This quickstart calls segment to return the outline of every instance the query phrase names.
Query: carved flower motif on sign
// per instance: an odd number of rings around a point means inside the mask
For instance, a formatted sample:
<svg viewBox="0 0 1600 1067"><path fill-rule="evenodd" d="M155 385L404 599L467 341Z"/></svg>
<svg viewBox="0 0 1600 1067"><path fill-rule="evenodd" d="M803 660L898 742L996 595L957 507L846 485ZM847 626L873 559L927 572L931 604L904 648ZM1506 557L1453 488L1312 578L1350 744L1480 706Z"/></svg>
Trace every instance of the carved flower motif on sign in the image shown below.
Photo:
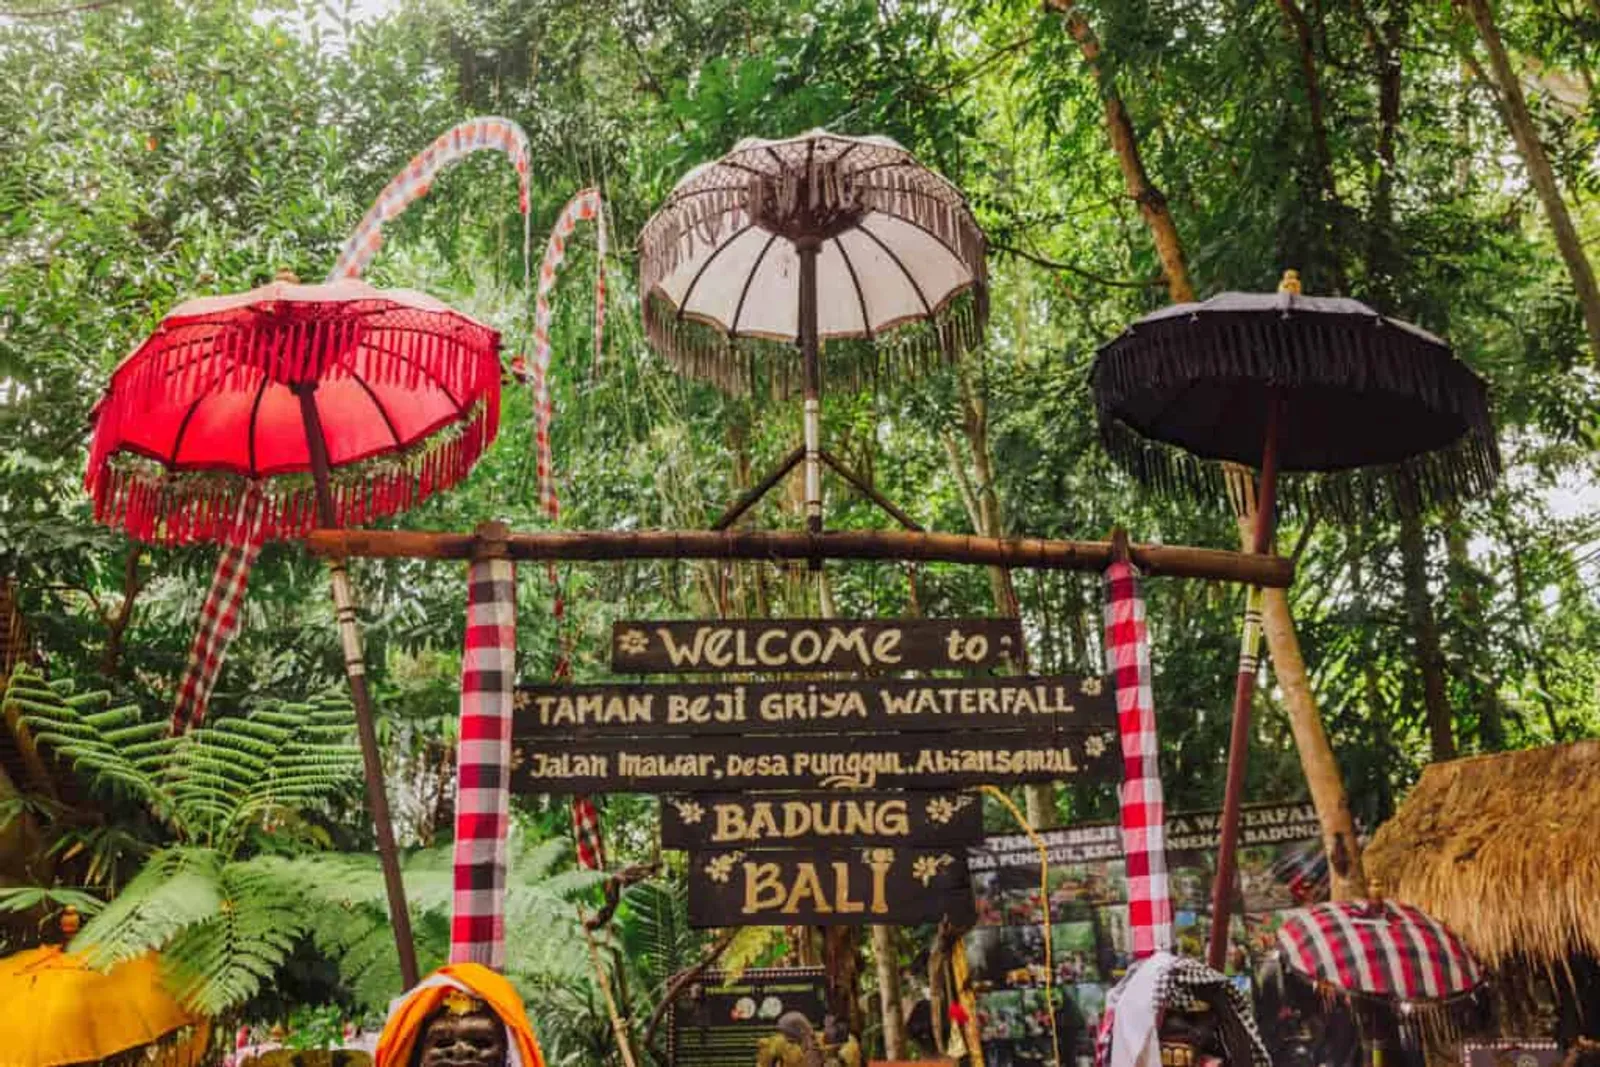
<svg viewBox="0 0 1600 1067"><path fill-rule="evenodd" d="M954 862L954 857L948 854L942 854L938 856L921 856L916 858L913 864L912 875L927 888L941 870Z"/></svg>
<svg viewBox="0 0 1600 1067"><path fill-rule="evenodd" d="M1102 692L1103 686L1103 680L1097 676L1089 676L1082 679L1080 687L1082 694L1090 696L1097 696Z"/></svg>
<svg viewBox="0 0 1600 1067"><path fill-rule="evenodd" d="M617 647L620 652L630 655L638 655L644 653L649 646L649 637L645 631L635 628L630 628L617 635Z"/></svg>
<svg viewBox="0 0 1600 1067"><path fill-rule="evenodd" d="M705 873L710 880L717 883L725 883L729 881L734 865L745 855L741 850L716 856L708 861L705 867Z"/></svg>
<svg viewBox="0 0 1600 1067"><path fill-rule="evenodd" d="M673 800L672 803L683 823L690 825L695 825L699 824L704 815L704 808L699 804L691 800Z"/></svg>
<svg viewBox="0 0 1600 1067"><path fill-rule="evenodd" d="M929 820L939 825L947 825L955 815L974 802L974 797L970 795L959 795L954 797L936 796L928 802L926 809Z"/></svg>

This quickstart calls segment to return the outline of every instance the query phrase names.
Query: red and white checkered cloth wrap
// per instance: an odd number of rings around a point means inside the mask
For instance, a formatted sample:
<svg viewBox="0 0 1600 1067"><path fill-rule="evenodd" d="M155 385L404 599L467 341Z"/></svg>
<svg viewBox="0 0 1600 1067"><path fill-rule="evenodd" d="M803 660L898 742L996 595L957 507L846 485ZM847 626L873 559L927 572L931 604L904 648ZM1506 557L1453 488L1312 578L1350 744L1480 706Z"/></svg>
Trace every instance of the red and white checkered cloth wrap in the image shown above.
<svg viewBox="0 0 1600 1067"><path fill-rule="evenodd" d="M345 245L328 280L359 277L381 246L383 225L398 216L412 203L426 194L438 172L474 152L487 149L504 152L516 169L519 188L519 209L524 217L524 260L528 260L530 197L529 173L530 163L528 140L523 130L509 119L490 116L467 120L446 131L408 163L384 188Z"/></svg>
<svg viewBox="0 0 1600 1067"><path fill-rule="evenodd" d="M463 655L454 852L454 888L450 962L475 962L498 970L504 965L504 910L509 818L509 780L515 670L515 569L509 560L476 560L470 567L465 645Z"/></svg>
<svg viewBox="0 0 1600 1067"><path fill-rule="evenodd" d="M581 867L593 870L604 870L605 856L599 813L590 797L578 795L573 797L571 804L573 834L578 862ZM547 575L554 591L552 615L559 635L559 652L552 674L553 680L557 682L569 681L571 676L571 651L570 636L565 626L566 604L564 593L555 564L547 562Z"/></svg>
<svg viewBox="0 0 1600 1067"><path fill-rule="evenodd" d="M1159 749L1151 679L1152 673L1148 634L1138 572L1130 563L1118 561L1106 570L1105 641L1108 670L1115 679L1120 734L1124 761L1124 778L1121 790L1121 820L1128 888L1128 912L1135 960L1172 947L1172 907L1166 866L1163 793L1158 764Z"/></svg>
<svg viewBox="0 0 1600 1067"><path fill-rule="evenodd" d="M1365 994L1409 1000L1440 1000L1472 991L1483 981L1482 968L1452 931L1419 909L1394 901L1332 901L1289 912L1278 934L1278 948L1291 969L1314 981L1324 982L1345 993Z"/></svg>
<svg viewBox="0 0 1600 1067"><path fill-rule="evenodd" d="M249 575L264 543L264 501L258 490L244 494L231 528L223 543L212 583L201 609L200 619L174 705L171 729L175 735L198 725L203 719L229 644L238 631Z"/></svg>
<svg viewBox="0 0 1600 1067"><path fill-rule="evenodd" d="M603 870L605 866L605 856L599 814L592 800L585 796L575 796L572 803L573 828L578 862L581 867L593 870Z"/></svg>
<svg viewBox="0 0 1600 1067"><path fill-rule="evenodd" d="M602 199L598 189L590 188L578 192L562 210L551 232L539 271L535 307L534 346L530 370L536 425L537 466L541 501L550 519L559 518L559 504L554 484L550 429L553 418L553 404L548 381L551 358L550 328L552 317L549 295L554 286L557 272L565 260L567 241L580 220L594 220L597 224L597 271L595 295L594 360L597 365L600 359L605 308L604 260L607 251Z"/></svg>

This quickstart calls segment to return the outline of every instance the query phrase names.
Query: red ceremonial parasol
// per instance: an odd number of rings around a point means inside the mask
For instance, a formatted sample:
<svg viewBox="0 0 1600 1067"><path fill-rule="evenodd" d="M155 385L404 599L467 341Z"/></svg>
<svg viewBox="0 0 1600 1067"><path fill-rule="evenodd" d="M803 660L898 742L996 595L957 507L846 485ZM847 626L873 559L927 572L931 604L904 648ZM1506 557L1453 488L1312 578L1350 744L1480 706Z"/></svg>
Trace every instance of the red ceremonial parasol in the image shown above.
<svg viewBox="0 0 1600 1067"><path fill-rule="evenodd" d="M301 538L316 524L316 450L324 449L332 511L321 523L348 527L404 510L464 477L497 431L500 375L498 333L424 294L405 290L383 291L353 278L317 286L280 281L239 294L199 298L179 305L115 372L97 408L87 481L97 519L147 541L166 545L219 540L229 531L249 496L259 496L263 539Z"/></svg>
<svg viewBox="0 0 1600 1067"><path fill-rule="evenodd" d="M201 298L180 305L116 371L98 407L86 483L100 521L123 526L135 537L164 545L220 540L225 546L180 689L173 725L178 730L201 717L226 643L234 632L250 567L263 539L301 537L315 525L330 527L359 523L405 509L463 477L493 438L499 422L499 334L420 292L378 290L357 279L305 286L288 279L237 295ZM401 968L408 987L417 980L416 963L377 747L353 597L342 561L331 566L333 589Z"/></svg>

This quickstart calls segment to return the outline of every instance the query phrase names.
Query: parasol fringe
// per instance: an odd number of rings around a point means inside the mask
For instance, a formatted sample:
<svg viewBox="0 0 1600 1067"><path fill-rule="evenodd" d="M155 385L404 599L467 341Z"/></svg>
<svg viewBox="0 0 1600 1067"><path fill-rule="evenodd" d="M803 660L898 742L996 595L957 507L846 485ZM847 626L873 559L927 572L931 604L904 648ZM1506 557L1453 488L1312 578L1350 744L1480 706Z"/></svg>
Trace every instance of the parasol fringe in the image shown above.
<svg viewBox="0 0 1600 1067"><path fill-rule="evenodd" d="M1281 952L1278 959L1294 1002L1304 1010L1325 1012L1336 1007L1350 1011L1368 1041L1390 1033L1397 1035L1402 1049L1420 1052L1432 1047L1451 1046L1490 1029L1496 1021L1494 986L1486 981L1465 992L1435 1000L1406 1000L1345 990L1323 981L1315 981L1299 971Z"/></svg>
<svg viewBox="0 0 1600 1067"><path fill-rule="evenodd" d="M988 311L981 290L969 290L937 312L933 319L910 323L872 338L838 338L825 342L822 349L823 377L830 389L858 390L876 386L886 380L914 380L925 376L937 367L950 364L982 344ZM764 383L777 398L792 397L802 390L803 370L798 349L792 342L729 336L701 322L681 320L670 303L658 295L645 301L643 313L645 332L653 347L682 374L711 384L734 396L746 396L760 391Z"/></svg>
<svg viewBox="0 0 1600 1067"><path fill-rule="evenodd" d="M228 531L243 494L255 487L264 495L269 537L280 539L302 537L316 525L315 491L309 474L272 477L258 481L234 474L174 472L144 458L120 455L108 459L95 471L90 487L97 522L124 527L133 538L171 546L219 539ZM356 526L402 511L439 489L449 488L466 476L498 429L498 404L480 402L462 420L407 451L341 467L332 472L333 489L339 526Z"/></svg>
<svg viewBox="0 0 1600 1067"><path fill-rule="evenodd" d="M1345 472L1299 473L1285 479L1280 495L1288 507L1327 513L1346 521L1375 513L1414 512L1489 492L1502 467L1480 380L1458 362L1440 368L1434 343L1380 322L1369 331L1351 331L1348 325L1296 318L1293 333L1266 317L1241 315L1229 322L1216 313L1207 314L1208 329L1197 336L1183 317L1138 327L1138 352L1121 343L1134 336L1131 330L1102 350L1093 372L1102 442L1115 461L1138 480L1161 493L1227 499L1220 464L1143 437L1116 418L1118 407L1132 394L1200 379L1270 380L1288 387L1318 386L1376 390L1418 399L1432 410L1458 417L1467 428L1454 445L1400 463Z"/></svg>

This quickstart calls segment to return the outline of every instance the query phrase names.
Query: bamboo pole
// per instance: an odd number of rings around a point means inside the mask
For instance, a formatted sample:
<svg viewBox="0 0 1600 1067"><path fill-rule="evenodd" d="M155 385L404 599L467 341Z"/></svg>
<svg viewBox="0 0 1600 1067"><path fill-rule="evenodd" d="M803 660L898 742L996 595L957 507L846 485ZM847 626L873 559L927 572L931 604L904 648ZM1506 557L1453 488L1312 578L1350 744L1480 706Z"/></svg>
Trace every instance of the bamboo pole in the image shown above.
<svg viewBox="0 0 1600 1067"><path fill-rule="evenodd" d="M1028 538L999 538L952 534L873 530L809 533L798 531L588 531L511 534L505 547L512 560L602 561L632 559L746 559L765 560L864 559L952 563L1099 572L1112 562L1111 542ZM1270 588L1288 588L1294 579L1294 564L1287 558L1191 547L1146 544L1129 546L1130 559L1147 575L1249 584ZM477 538L472 533L320 529L307 535L308 552L321 557L465 560L472 558Z"/></svg>
<svg viewBox="0 0 1600 1067"><path fill-rule="evenodd" d="M403 986L409 990L418 983L419 971L375 730L373 706L365 674L363 646L344 557L335 554L330 557L329 570L363 762L367 797L373 819ZM336 521L325 436L315 401L315 385L299 387L297 391L311 459L319 524L331 528Z"/></svg>

